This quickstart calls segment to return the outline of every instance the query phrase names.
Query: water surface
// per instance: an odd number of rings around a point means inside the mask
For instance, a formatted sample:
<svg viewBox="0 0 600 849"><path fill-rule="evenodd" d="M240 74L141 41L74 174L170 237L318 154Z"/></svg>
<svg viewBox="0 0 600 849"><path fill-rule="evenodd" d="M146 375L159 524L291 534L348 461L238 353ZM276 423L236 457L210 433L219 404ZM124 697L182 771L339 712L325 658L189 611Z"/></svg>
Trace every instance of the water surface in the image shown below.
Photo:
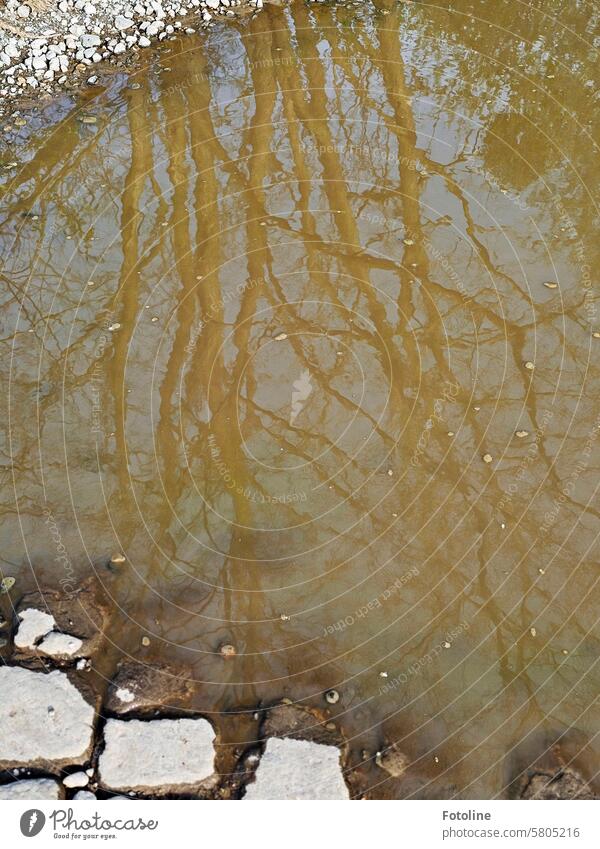
<svg viewBox="0 0 600 849"><path fill-rule="evenodd" d="M486 798L507 795L511 779L556 741L590 779L598 765L598 469L600 324L597 311L597 12L579 0L536 5L511 2L390 3L269 7L262 13L143 53L133 72L101 76L102 86L43 103L4 134L2 183L2 390L8 398L2 449L4 574L17 576L17 589L72 584L95 572L114 601L115 617L99 682L123 655L183 664L197 683L192 707L210 716L230 742L256 737L253 710L285 698L326 709L350 741L345 765L373 796ZM410 762L404 780L392 780L372 760L377 749L396 740ZM112 551L124 551L127 565L112 573L104 566ZM234 645L236 657L223 659L221 645ZM324 696L332 688L341 696L333 705Z"/></svg>

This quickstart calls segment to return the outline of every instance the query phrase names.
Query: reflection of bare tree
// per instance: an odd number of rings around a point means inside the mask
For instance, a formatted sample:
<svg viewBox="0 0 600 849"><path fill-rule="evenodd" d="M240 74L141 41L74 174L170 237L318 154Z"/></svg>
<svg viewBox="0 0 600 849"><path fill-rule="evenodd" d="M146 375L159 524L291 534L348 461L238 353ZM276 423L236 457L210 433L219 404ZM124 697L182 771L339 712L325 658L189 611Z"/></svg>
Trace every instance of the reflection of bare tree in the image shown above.
<svg viewBox="0 0 600 849"><path fill-rule="evenodd" d="M12 248L2 271L5 316L21 314L19 334L5 323L4 352L15 346L10 403L21 428L11 454L22 506L34 516L44 491L30 458L39 449L49 499L67 498L66 460L82 532L92 548L112 544L111 521L142 574L128 588L132 617L152 623L196 662L200 678L251 682L236 691L250 704L281 696L281 678L296 696L366 669L398 645L396 664L427 654L433 635L453 619L472 618L471 642L483 641L478 663L499 657L489 689L509 687L530 656L519 636L539 606L553 603L553 589L537 590L531 578L544 558L533 545L543 507L535 489L543 480L550 498L562 485L556 443L540 439L536 462L506 511L512 519L528 509L508 552L489 523L523 449L511 439L517 424L533 432L556 390L550 378L523 371L536 332L549 357L564 346L562 372L575 376L586 355L581 295L564 289L562 306L526 286L519 261L533 278L547 258L525 213L500 188L543 200L546 182L556 185L586 245L593 216L578 175L589 175L585 136L570 139L562 154L555 143L565 116L556 101L565 85L564 65L528 51L528 65L504 72L515 50L486 26L457 24L486 4L402 5L380 0L378 11L294 5L264 13L223 39L210 38L210 70L198 75L198 60L209 53L182 49L140 88L110 88L93 131L67 114L24 146L24 163L4 189L0 239ZM323 623L333 623L393 582L405 559L423 571L385 610L322 641ZM561 439L568 432L563 463L574 466L587 438L585 427L570 429L578 385L566 389L552 423ZM452 684L432 688L426 677L410 680L415 714L444 711ZM502 6L495 21L531 44L542 13L528 6L517 23ZM579 38L583 5L559 3L572 49L587 54ZM496 440L494 458L505 451L506 469L485 477L477 460L482 439ZM99 439L99 470L90 425L91 385L99 383L105 440ZM563 517L574 524L589 490L582 488L564 501ZM521 687L536 714L549 704L525 673ZM216 651L221 641L236 644L239 658L224 671ZM373 693L370 671L346 686L358 699ZM224 685L206 689L206 703L219 707L232 697ZM568 278L574 246L553 238ZM561 233L557 209L547 208L543 234ZM525 145L535 145L534 171L513 158ZM433 422L433 412L447 384L459 388ZM580 555L592 530L584 529L564 556ZM544 80L547 94L529 97L532 78ZM548 139L533 132L542 104ZM272 496L299 490L306 499L275 502ZM300 379L305 384L295 413L292 394ZM561 687L573 682L572 670L561 670ZM14 508L8 503L5 522L14 528ZM517 598L519 615L505 619ZM412 465L419 439L427 443ZM584 631L570 623L573 641ZM577 94L577 112L589 101ZM290 621L279 616L309 610Z"/></svg>

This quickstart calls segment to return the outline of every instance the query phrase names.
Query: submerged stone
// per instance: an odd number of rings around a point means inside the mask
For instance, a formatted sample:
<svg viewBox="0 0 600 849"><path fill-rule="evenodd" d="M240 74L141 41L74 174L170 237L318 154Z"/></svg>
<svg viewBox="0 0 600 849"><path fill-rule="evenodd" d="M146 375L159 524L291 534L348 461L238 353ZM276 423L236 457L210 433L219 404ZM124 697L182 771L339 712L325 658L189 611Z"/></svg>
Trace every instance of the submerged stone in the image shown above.
<svg viewBox="0 0 600 849"><path fill-rule="evenodd" d="M105 705L106 709L112 713L125 714L135 711L154 710L187 702L193 691L189 671L182 668L154 662L152 666L129 660L121 662L117 672L110 685Z"/></svg>
<svg viewBox="0 0 600 849"><path fill-rule="evenodd" d="M405 754L398 748L396 744L393 744L376 753L376 764L390 775L396 778L401 777L406 771L409 761Z"/></svg>
<svg viewBox="0 0 600 849"><path fill-rule="evenodd" d="M322 800L349 799L349 794L342 775L339 750L335 747L302 740L270 738L267 743L266 749L257 770L255 782L248 785L244 799L251 800Z"/></svg>
<svg viewBox="0 0 600 849"><path fill-rule="evenodd" d="M556 770L555 772L547 771L535 774L529 778L519 798L530 800L560 800L569 799L592 800L597 798L590 786L576 770L569 768Z"/></svg>

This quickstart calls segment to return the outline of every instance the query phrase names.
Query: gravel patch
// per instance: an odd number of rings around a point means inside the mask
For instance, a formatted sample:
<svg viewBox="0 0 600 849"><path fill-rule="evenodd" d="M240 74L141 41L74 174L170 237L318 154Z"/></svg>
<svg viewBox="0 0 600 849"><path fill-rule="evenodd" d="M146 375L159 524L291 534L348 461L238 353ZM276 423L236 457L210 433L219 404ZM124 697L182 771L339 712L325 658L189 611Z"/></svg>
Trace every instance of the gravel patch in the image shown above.
<svg viewBox="0 0 600 849"><path fill-rule="evenodd" d="M7 101L34 92L49 92L65 84L73 75L92 85L98 81L96 67L103 62L112 62L149 47L155 41L160 41L184 33L193 33L200 27L209 27L216 18L235 15L239 8L262 9L263 0L142 0L138 2L75 0L50 0L46 3L21 3L17 0L8 0L0 10L0 97Z"/></svg>

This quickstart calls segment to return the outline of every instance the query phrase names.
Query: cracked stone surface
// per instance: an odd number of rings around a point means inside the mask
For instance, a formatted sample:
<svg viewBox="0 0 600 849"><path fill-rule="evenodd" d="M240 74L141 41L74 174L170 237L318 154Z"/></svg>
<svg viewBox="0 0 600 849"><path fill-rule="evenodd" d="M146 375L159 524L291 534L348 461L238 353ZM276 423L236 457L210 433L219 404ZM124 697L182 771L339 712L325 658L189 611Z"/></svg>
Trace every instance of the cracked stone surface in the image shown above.
<svg viewBox="0 0 600 849"><path fill-rule="evenodd" d="M33 779L29 780L20 780L6 785L0 786L0 800L57 800L61 797L60 788L57 782L51 779Z"/></svg>
<svg viewBox="0 0 600 849"><path fill-rule="evenodd" d="M248 785L244 799L250 800L322 800L349 799L349 793L343 779L340 763L340 751L335 747L301 740L272 738L267 741L266 749L257 770L255 782Z"/></svg>
<svg viewBox="0 0 600 849"><path fill-rule="evenodd" d="M104 729L105 748L99 759L99 775L101 783L106 787L115 790L139 790L160 788L162 792L183 792L197 788L201 783L212 777L215 752L213 744L215 735L211 725L205 719L163 719L147 721L133 720L129 721L110 719Z"/></svg>
<svg viewBox="0 0 600 849"><path fill-rule="evenodd" d="M51 770L74 764L81 764L87 759L91 751L93 741L94 707L86 701L64 672L56 670L50 673L34 672L22 668L4 666L0 671L0 769L4 769L24 766Z"/></svg>

